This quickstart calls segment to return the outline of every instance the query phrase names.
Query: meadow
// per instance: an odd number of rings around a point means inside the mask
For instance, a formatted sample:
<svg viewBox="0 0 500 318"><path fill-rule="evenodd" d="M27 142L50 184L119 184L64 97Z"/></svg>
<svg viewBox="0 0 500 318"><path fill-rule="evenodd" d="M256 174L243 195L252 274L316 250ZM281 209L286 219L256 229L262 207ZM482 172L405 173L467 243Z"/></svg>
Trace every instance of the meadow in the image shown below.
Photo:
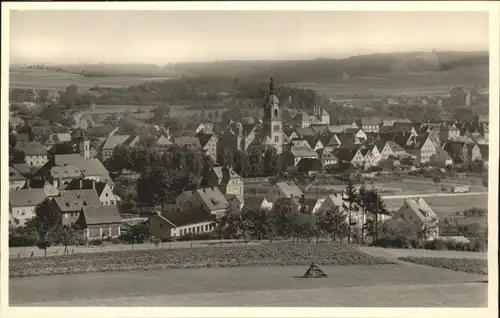
<svg viewBox="0 0 500 318"><path fill-rule="evenodd" d="M66 86L73 85L77 85L80 89L85 90L95 86L115 88L125 87L139 84L145 81L164 80L170 78L160 77L156 78L144 77L85 77L81 75L72 73L64 72L33 70L11 70L9 73L9 88L28 88L52 90L64 90Z"/></svg>

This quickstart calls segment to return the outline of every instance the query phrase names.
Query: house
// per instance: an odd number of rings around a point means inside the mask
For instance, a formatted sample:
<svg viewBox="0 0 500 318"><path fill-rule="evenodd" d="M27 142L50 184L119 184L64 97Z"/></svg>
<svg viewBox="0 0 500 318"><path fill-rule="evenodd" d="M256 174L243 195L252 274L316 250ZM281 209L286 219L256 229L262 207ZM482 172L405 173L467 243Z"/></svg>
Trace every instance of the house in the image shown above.
<svg viewBox="0 0 500 318"><path fill-rule="evenodd" d="M69 182L65 188L65 190L94 190L98 197L100 202L102 206L113 205L118 205L118 196L115 196L109 185L105 182L101 182L91 179L83 179L80 177L76 178Z"/></svg>
<svg viewBox="0 0 500 318"><path fill-rule="evenodd" d="M77 154L68 154L66 155L56 155L54 161L54 166L63 167L75 167L79 169L83 173L85 178L105 182L114 190L114 182L111 178L108 170L104 166L100 160L96 158L85 159L85 158Z"/></svg>
<svg viewBox="0 0 500 318"><path fill-rule="evenodd" d="M224 195L219 188L215 187L207 188L199 189L195 190L184 206L182 210L188 210L197 208L201 208L206 212L214 215L217 217L223 216L228 205L227 200Z"/></svg>
<svg viewBox="0 0 500 318"><path fill-rule="evenodd" d="M346 213L346 220L348 221L349 216L346 209L350 204L344 200L343 196L343 192L338 193L331 194L325 197L320 204L320 206L316 208L315 213L322 213L326 211L338 208L342 212ZM353 225L361 226L363 223L363 216L362 211L360 208L354 211L351 211L351 218Z"/></svg>
<svg viewBox="0 0 500 318"><path fill-rule="evenodd" d="M460 87L455 87L450 91L449 104L453 106L465 106L469 105L470 101L470 92L466 91L464 88Z"/></svg>
<svg viewBox="0 0 500 318"><path fill-rule="evenodd" d="M298 128L306 128L310 126L312 124L321 124L322 122L315 116L310 116L307 112L303 111L295 115L293 119L292 120L293 125ZM329 120L329 115L328 118Z"/></svg>
<svg viewBox="0 0 500 318"><path fill-rule="evenodd" d="M316 136L305 136L304 138L308 143L311 148L315 151L317 151L324 148L324 146L321 141L321 137L320 139L318 135L314 135Z"/></svg>
<svg viewBox="0 0 500 318"><path fill-rule="evenodd" d="M117 135L113 134L108 136L101 147L100 152L101 161L104 162L112 156L115 148L118 146L134 147L139 141L139 137L130 135Z"/></svg>
<svg viewBox="0 0 500 318"><path fill-rule="evenodd" d="M244 183L243 178L236 173L232 168L222 167L213 167L209 175L209 187L218 187L224 195L235 195L243 204L244 187Z"/></svg>
<svg viewBox="0 0 500 318"><path fill-rule="evenodd" d="M332 153L334 152L329 149L322 149L318 150L319 159L323 167L324 167L337 164L338 162L338 158Z"/></svg>
<svg viewBox="0 0 500 318"><path fill-rule="evenodd" d="M28 179L25 185L22 189L25 190L36 189L40 189L44 191L46 197L49 198L55 197L60 195L60 191L56 188L49 182L45 180L41 179L33 178L35 179Z"/></svg>
<svg viewBox="0 0 500 318"><path fill-rule="evenodd" d="M414 138L413 137L412 141L405 149L406 152L416 158L419 163L428 163L432 155L436 154L436 146L428 136L418 136Z"/></svg>
<svg viewBox="0 0 500 318"><path fill-rule="evenodd" d="M25 161L28 165L33 166L41 166L45 165L48 161L47 150L43 145L35 141L30 142L17 142L15 148L19 151L23 152L25 155Z"/></svg>
<svg viewBox="0 0 500 318"><path fill-rule="evenodd" d="M26 222L31 219L35 216L35 209L37 205L43 202L46 198L45 192L41 189L22 189L24 190L13 191L9 191L9 225L16 226L24 226Z"/></svg>
<svg viewBox="0 0 500 318"><path fill-rule="evenodd" d="M115 238L121 236L121 231L120 227L122 222L117 206L107 205L109 206L101 206L83 207L75 223L74 222L75 228L79 229L81 234L81 238L85 240L111 238Z"/></svg>
<svg viewBox="0 0 500 318"><path fill-rule="evenodd" d="M320 106L318 105L314 105L313 110L313 114L321 124L325 124L329 125L330 123L330 114Z"/></svg>
<svg viewBox="0 0 500 318"><path fill-rule="evenodd" d="M380 119L374 119L369 117L367 118L363 118L361 121L361 126L360 128L366 133L378 133L381 125L382 123Z"/></svg>
<svg viewBox="0 0 500 318"><path fill-rule="evenodd" d="M409 226L419 231L424 231L424 239L429 240L439 237L439 219L437 215L423 198L412 198L410 199L405 199L401 207L393 214L392 221L404 221Z"/></svg>
<svg viewBox="0 0 500 318"><path fill-rule="evenodd" d="M466 162L468 158L468 148L466 143L458 141L446 141L442 147L442 149L446 151L453 160L454 164L462 163Z"/></svg>
<svg viewBox="0 0 500 318"><path fill-rule="evenodd" d="M366 134L362 129L358 128L348 128L343 131L347 134L351 134L355 136L356 140L361 141L368 139Z"/></svg>
<svg viewBox="0 0 500 318"><path fill-rule="evenodd" d="M300 173L306 173L310 175L316 174L322 170L322 166L321 162L317 159L313 158L303 158L298 162L297 167L297 171Z"/></svg>
<svg viewBox="0 0 500 318"><path fill-rule="evenodd" d="M349 163L355 167L365 166L364 165L364 156L362 152L362 148L354 146L355 147L344 147L338 148L335 154L339 161L347 163Z"/></svg>
<svg viewBox="0 0 500 318"><path fill-rule="evenodd" d="M274 205L278 199L283 198L301 198L304 194L300 188L292 181L288 181L286 182L279 182L272 186L269 190L267 194L264 198L261 204L261 208L265 210L270 210Z"/></svg>
<svg viewBox="0 0 500 318"><path fill-rule="evenodd" d="M407 122L397 121L399 122L395 122L392 127L392 131L395 133L402 133L409 134L413 136L417 136L418 135L416 130L414 126L411 122Z"/></svg>
<svg viewBox="0 0 500 318"><path fill-rule="evenodd" d="M218 159L217 158L217 146L218 140L219 140L217 136L212 134L198 134L198 136L201 148L214 160Z"/></svg>
<svg viewBox="0 0 500 318"><path fill-rule="evenodd" d="M73 224L78 220L80 213L84 207L100 207L101 205L99 199L95 190L89 190L86 189L82 190L77 190L61 191L60 196L56 197L52 201L57 210L61 213L62 217L62 224L69 226Z"/></svg>
<svg viewBox="0 0 500 318"><path fill-rule="evenodd" d="M432 155L429 162L432 165L438 167L444 167L449 166L453 164L453 160L451 156L444 150L440 148L436 148L436 154Z"/></svg>
<svg viewBox="0 0 500 318"><path fill-rule="evenodd" d="M23 176L20 172L13 167L9 165L9 186L10 190L19 190L24 187L27 181L27 178Z"/></svg>
<svg viewBox="0 0 500 318"><path fill-rule="evenodd" d="M184 211L181 213L169 213L154 215L150 217L149 226L150 236L164 240L175 238L179 238L184 236L209 233L215 229L215 216L199 208Z"/></svg>
<svg viewBox="0 0 500 318"><path fill-rule="evenodd" d="M481 154L482 154L478 144L473 143L475 144L467 144L467 155L469 162L473 162L479 160L483 159L482 158Z"/></svg>
<svg viewBox="0 0 500 318"><path fill-rule="evenodd" d="M481 155L481 157L484 163L484 167L487 169L488 168L489 156L489 146L484 144L479 144L481 145L478 145Z"/></svg>
<svg viewBox="0 0 500 318"><path fill-rule="evenodd" d="M295 132L298 138L304 138L309 136L310 137L315 136L316 134L314 130L312 128L308 127L306 128L299 128L295 129Z"/></svg>
<svg viewBox="0 0 500 318"><path fill-rule="evenodd" d="M378 150L377 145L372 145L374 146L369 147L364 159L364 168L366 169L370 167L377 166L382 158L381 154Z"/></svg>
<svg viewBox="0 0 500 318"><path fill-rule="evenodd" d="M174 145L191 149L201 149L201 147L200 140L195 136L182 136L180 137L174 137L173 140Z"/></svg>
<svg viewBox="0 0 500 318"><path fill-rule="evenodd" d="M381 159L387 159L390 157L394 157L398 158L403 156L407 153L406 152L397 142L391 140L389 141L382 141L376 142L376 147L380 152Z"/></svg>
<svg viewBox="0 0 500 318"><path fill-rule="evenodd" d="M311 148L306 140L294 140L289 151L283 152L283 156L285 164L289 166L293 165L294 167L298 164L300 160L304 158L308 158L317 159L319 154Z"/></svg>
<svg viewBox="0 0 500 318"><path fill-rule="evenodd" d="M439 139L442 143L443 142L449 139L452 139L460 137L460 128L456 127L457 126L453 124L451 125L441 125L439 129Z"/></svg>

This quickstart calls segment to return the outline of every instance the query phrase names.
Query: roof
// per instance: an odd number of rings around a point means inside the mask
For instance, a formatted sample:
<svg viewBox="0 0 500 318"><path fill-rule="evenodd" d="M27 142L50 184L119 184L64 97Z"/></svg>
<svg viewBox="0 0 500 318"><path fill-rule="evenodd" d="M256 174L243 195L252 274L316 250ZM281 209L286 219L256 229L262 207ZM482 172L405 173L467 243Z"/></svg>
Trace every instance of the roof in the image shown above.
<svg viewBox="0 0 500 318"><path fill-rule="evenodd" d="M53 135L53 138L55 142L67 142L71 141L71 134L69 133L57 133Z"/></svg>
<svg viewBox="0 0 500 318"><path fill-rule="evenodd" d="M85 159L81 155L77 154L66 154L62 155L55 155L55 166L72 166L80 168L86 176L101 176L105 177L109 176L109 172L100 161L96 158Z"/></svg>
<svg viewBox="0 0 500 318"><path fill-rule="evenodd" d="M37 173L42 167L31 166L25 163L21 163L19 164L13 164L12 166L23 175L33 175Z"/></svg>
<svg viewBox="0 0 500 318"><path fill-rule="evenodd" d="M353 134L353 135L360 131L362 129L358 128L347 128L343 131L347 134Z"/></svg>
<svg viewBox="0 0 500 318"><path fill-rule="evenodd" d="M171 213L165 213L160 216L176 226L182 226L200 223L204 222L208 222L215 221L215 216L203 210L204 209L193 209L185 210L181 212Z"/></svg>
<svg viewBox="0 0 500 318"><path fill-rule="evenodd" d="M224 177L223 172L223 167L221 166L217 166L219 167L213 167L212 169L219 179L221 179ZM232 169L234 168L229 167L228 170L230 179L237 178L242 178Z"/></svg>
<svg viewBox="0 0 500 318"><path fill-rule="evenodd" d="M303 195L303 194L302 190L292 181L288 181L290 182L280 182L276 183L276 187L281 190L281 191L286 198L295 197L299 197Z"/></svg>
<svg viewBox="0 0 500 318"><path fill-rule="evenodd" d="M136 137L137 136L125 135L111 135L106 138L106 139L102 147L102 149L113 149L117 146L124 145L128 145L132 143Z"/></svg>
<svg viewBox="0 0 500 318"><path fill-rule="evenodd" d="M11 207L15 207L36 206L42 202L46 199L46 195L43 189L25 189L17 191L9 191L9 203Z"/></svg>
<svg viewBox="0 0 500 318"><path fill-rule="evenodd" d="M201 147L200 140L195 136L182 136L180 137L175 137L174 140L174 144L183 146L186 145L191 145L197 147Z"/></svg>
<svg viewBox="0 0 500 318"><path fill-rule="evenodd" d="M320 134L326 133L330 132L328 124L312 124L314 125L310 125L310 127L315 133Z"/></svg>
<svg viewBox="0 0 500 318"><path fill-rule="evenodd" d="M299 137L308 136L306 135L313 136L316 134L312 128L306 127L308 128L299 128L295 129L295 131Z"/></svg>
<svg viewBox="0 0 500 318"><path fill-rule="evenodd" d="M260 143L262 144L260 145L271 146L273 145L273 143L270 137L266 135L264 135Z"/></svg>
<svg viewBox="0 0 500 318"><path fill-rule="evenodd" d="M119 213L118 207L113 205L106 206L100 206L86 207L82 208L82 213L84 218L87 225L108 224L114 224L121 223L121 217Z"/></svg>
<svg viewBox="0 0 500 318"><path fill-rule="evenodd" d="M85 190L75 190L61 191L59 197L55 197L54 199L56 203L59 207L62 212L71 212L80 210L84 207L97 206L101 205L98 197L96 191L84 189Z"/></svg>
<svg viewBox="0 0 500 318"><path fill-rule="evenodd" d="M311 157L318 156L317 152L315 152L312 148L303 146L292 146L291 151L290 151L293 155L295 157Z"/></svg>
<svg viewBox="0 0 500 318"><path fill-rule="evenodd" d="M27 179L17 170L13 167L9 166L9 181L22 181Z"/></svg>
<svg viewBox="0 0 500 318"><path fill-rule="evenodd" d="M18 150L24 152L25 156L42 155L47 155L47 150L41 143L34 141L30 142L18 142L15 147Z"/></svg>
<svg viewBox="0 0 500 318"><path fill-rule="evenodd" d="M302 172L317 171L321 170L321 163L318 159L312 158L301 158L297 165L298 171Z"/></svg>
<svg viewBox="0 0 500 318"><path fill-rule="evenodd" d="M107 184L106 182L101 182L89 179L86 179L76 178L70 181L70 183L66 186L65 190L78 190L80 189L95 190L99 197L101 195Z"/></svg>
<svg viewBox="0 0 500 318"><path fill-rule="evenodd" d="M434 218L438 218L436 214L423 198L413 198L409 199L405 199L403 205L405 205L409 208L413 210L418 217L422 222L426 222L431 220Z"/></svg>
<svg viewBox="0 0 500 318"><path fill-rule="evenodd" d="M206 188L195 190L199 195L210 212L227 208L228 203L225 197L220 190L216 187L212 188Z"/></svg>
<svg viewBox="0 0 500 318"><path fill-rule="evenodd" d="M404 151L404 150L399 144L394 141L387 141L387 142L393 151L396 152Z"/></svg>
<svg viewBox="0 0 500 318"><path fill-rule="evenodd" d="M428 136L418 136L414 138L412 144L406 147L408 149L421 149L427 140L428 138Z"/></svg>
<svg viewBox="0 0 500 318"><path fill-rule="evenodd" d="M361 119L362 126L379 126L382 124L382 120L380 118L372 117L367 117Z"/></svg>
<svg viewBox="0 0 500 318"><path fill-rule="evenodd" d="M76 178L80 176L81 176L82 172L80 168L73 166L55 166L50 169L50 174L52 178L57 179L63 179Z"/></svg>
<svg viewBox="0 0 500 318"><path fill-rule="evenodd" d="M201 147L205 147L206 145L214 135L213 134L209 134L201 133L197 135Z"/></svg>
<svg viewBox="0 0 500 318"><path fill-rule="evenodd" d="M335 154L337 158L341 161L347 162L351 162L354 157L356 154L359 148L338 148L336 153Z"/></svg>
<svg viewBox="0 0 500 318"><path fill-rule="evenodd" d="M27 142L31 141L30 136L29 134L25 133L17 133L16 135L15 133L16 141L19 142Z"/></svg>

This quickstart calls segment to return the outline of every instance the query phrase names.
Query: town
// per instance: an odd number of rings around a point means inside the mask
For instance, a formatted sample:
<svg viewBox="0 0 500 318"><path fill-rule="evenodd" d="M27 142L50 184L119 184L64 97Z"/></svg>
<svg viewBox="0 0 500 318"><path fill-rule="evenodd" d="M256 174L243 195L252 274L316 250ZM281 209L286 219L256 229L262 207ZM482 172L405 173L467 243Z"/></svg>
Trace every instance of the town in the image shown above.
<svg viewBox="0 0 500 318"><path fill-rule="evenodd" d="M23 96L24 102L12 101L10 114L9 157L9 241L12 248L10 257L26 257L49 252L65 254L75 251L76 246L104 246L112 250L113 244L156 244L160 242L229 239L261 240L276 237L297 239L326 237L358 243L409 245L424 247L434 240L434 250L452 246L465 250L485 250L486 229L457 221L464 218L463 210L442 218L430 202L443 195L443 200L456 200L456 195L487 192L488 150L488 120L470 112L469 118L417 122L404 118L359 117L341 124L331 105L339 102L326 100L303 109L293 108L291 95L285 102L278 98L272 76L256 116L244 116L234 108L222 116L225 120L191 120L183 125L172 120L168 107L160 105L148 113L96 114L91 113L97 106L87 93L78 96L89 106L51 115L51 110L63 97L45 91L45 98L36 90L12 90L11 96ZM488 95L453 87L448 97L418 99L424 105L449 103L466 109L471 102L487 101ZM35 116L26 114L26 109L40 104L43 110ZM475 206L463 206L466 212L486 214L485 210ZM399 103L390 98L376 102ZM402 232L409 240L400 243ZM35 250L14 248L38 246ZM56 116L58 122L44 118ZM61 92L67 99L70 92ZM391 236L394 242L384 243Z"/></svg>

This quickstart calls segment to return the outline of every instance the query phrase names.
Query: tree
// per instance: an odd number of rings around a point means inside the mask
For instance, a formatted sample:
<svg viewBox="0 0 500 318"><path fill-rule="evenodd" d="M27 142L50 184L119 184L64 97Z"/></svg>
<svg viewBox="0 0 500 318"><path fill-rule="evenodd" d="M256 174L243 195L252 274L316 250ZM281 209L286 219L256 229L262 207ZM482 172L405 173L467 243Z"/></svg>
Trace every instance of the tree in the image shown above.
<svg viewBox="0 0 500 318"><path fill-rule="evenodd" d="M65 92L66 104L71 107L74 107L80 96L78 92L79 90L78 86L73 84L66 87Z"/></svg>
<svg viewBox="0 0 500 318"><path fill-rule="evenodd" d="M67 246L72 245L76 244L77 240L77 234L74 228L70 226L64 225L66 226L62 226L61 230L59 231L57 240L64 245L64 255L68 254Z"/></svg>
<svg viewBox="0 0 500 318"><path fill-rule="evenodd" d="M47 249L52 243L55 237L57 237L57 230L61 225L62 219L60 214L52 203L50 199L46 199L35 207L35 217L29 221L36 230L38 237L38 248L44 249L44 253L46 256Z"/></svg>
<svg viewBox="0 0 500 318"><path fill-rule="evenodd" d="M270 225L269 220L267 213L263 210L258 208L244 209L242 212L242 214L249 218L252 223L252 231L253 236L260 240L268 233Z"/></svg>
<svg viewBox="0 0 500 318"><path fill-rule="evenodd" d="M15 134L10 133L9 136L9 146L10 148L14 148L16 146L17 142L17 136L16 138Z"/></svg>
<svg viewBox="0 0 500 318"><path fill-rule="evenodd" d="M323 211L318 214L318 228L324 232L330 235L332 242L334 242L339 238L341 239L347 235L349 226L347 220L347 215L340 207L336 206L336 207L329 209Z"/></svg>
<svg viewBox="0 0 500 318"><path fill-rule="evenodd" d="M357 192L351 180L349 178L348 184L346 187L345 191L344 198L347 203L347 206L343 207L348 211L348 221L349 225L348 232L348 243L352 242L351 241L351 229L353 225L352 218L352 212L358 210L358 204L357 204L359 201Z"/></svg>
<svg viewBox="0 0 500 318"><path fill-rule="evenodd" d="M236 216L232 208L228 206L225 211L224 215L216 219L215 224L215 228L217 233L219 233L221 239L226 238L233 239L239 236L240 232L240 223L241 219L240 216Z"/></svg>
<svg viewBox="0 0 500 318"><path fill-rule="evenodd" d="M201 188L205 188L210 186L210 176L212 171L213 165L212 161L208 156L204 156L206 157L203 157L202 179L200 186Z"/></svg>
<svg viewBox="0 0 500 318"><path fill-rule="evenodd" d="M433 177L433 181L435 184L437 189L438 184L442 181L440 176L436 175Z"/></svg>
<svg viewBox="0 0 500 318"><path fill-rule="evenodd" d="M377 240L378 236L379 215L390 215L381 196L375 189L372 189L367 192L366 197L367 207L367 211L372 213L374 218L373 225L373 230L372 237L374 241Z"/></svg>
<svg viewBox="0 0 500 318"><path fill-rule="evenodd" d="M358 203L362 210L362 221L361 234L361 238L362 242L364 242L365 234L365 228L367 211L370 203L368 201L367 189L366 189L365 185L362 185L359 190L358 193Z"/></svg>

